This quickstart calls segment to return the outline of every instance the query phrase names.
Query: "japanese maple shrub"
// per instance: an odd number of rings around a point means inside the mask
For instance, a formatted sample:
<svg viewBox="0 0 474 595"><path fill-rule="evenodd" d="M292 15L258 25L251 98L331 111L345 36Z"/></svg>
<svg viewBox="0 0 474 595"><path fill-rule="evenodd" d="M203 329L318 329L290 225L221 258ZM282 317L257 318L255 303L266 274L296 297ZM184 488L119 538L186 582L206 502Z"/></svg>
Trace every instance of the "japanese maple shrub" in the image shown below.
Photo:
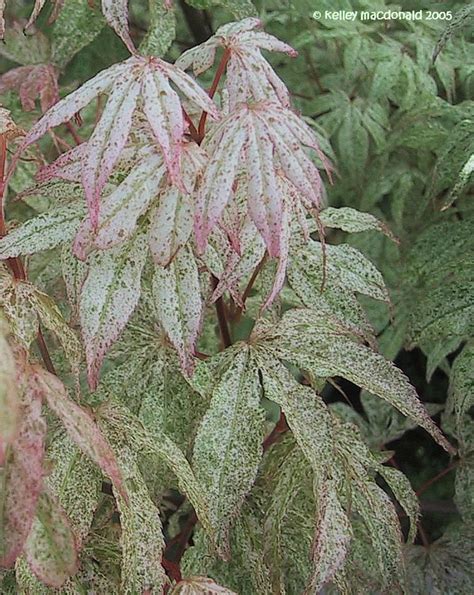
<svg viewBox="0 0 474 595"><path fill-rule="evenodd" d="M25 132L2 109L0 139L2 198L34 161L40 165L34 186L16 191L35 214L19 225L6 222L2 208L0 250L1 525L0 557L4 582L13 592L114 593L318 593L323 587L345 593L362 583L385 591L405 588L404 541L413 542L417 531L418 503L407 479L338 407L328 405L321 395L325 384L340 376L365 390L365 406L378 408L377 397L426 430L443 449L453 452L403 373L378 353L375 335L357 295L390 303L382 275L362 253L348 245L325 242L325 228L381 233L397 241L376 217L350 208L324 208L323 176L328 183L333 169L313 128L292 108L289 92L261 51L297 56L290 46L263 31L256 17L225 24L207 41L184 52L173 65L158 57L149 38L137 51L128 29L125 1L102 0L103 14L132 56L105 69L60 100L57 82L61 62L19 66L0 80L4 90L18 90L25 110L33 108L38 94L44 115ZM92 11L85 1L76 16L69 2L55 2L53 19L81 18L80 11ZM208 92L195 80L215 67ZM410 521L403 537L398 518L401 509ZM14 26L6 42L23 34ZM172 6L159 3L162 19ZM35 2L35 19L45 2ZM15 154L6 165L7 150Z"/></svg>

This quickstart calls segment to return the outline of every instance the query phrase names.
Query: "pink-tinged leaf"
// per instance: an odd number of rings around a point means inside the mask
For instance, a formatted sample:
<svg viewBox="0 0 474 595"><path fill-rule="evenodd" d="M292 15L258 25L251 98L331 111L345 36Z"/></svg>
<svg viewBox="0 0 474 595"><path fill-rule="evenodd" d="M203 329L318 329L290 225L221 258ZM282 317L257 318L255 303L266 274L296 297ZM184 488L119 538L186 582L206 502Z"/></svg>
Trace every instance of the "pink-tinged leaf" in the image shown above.
<svg viewBox="0 0 474 595"><path fill-rule="evenodd" d="M285 53L294 58L298 56L298 52L293 48L284 42L269 34L262 31L243 32L240 36L241 43L252 45L270 51Z"/></svg>
<svg viewBox="0 0 474 595"><path fill-rule="evenodd" d="M191 200L187 195L183 195L176 187L170 186L160 196L158 205L151 215L148 237L150 250L155 263L163 267L167 267L178 251L188 240L192 232L193 217Z"/></svg>
<svg viewBox="0 0 474 595"><path fill-rule="evenodd" d="M248 206L249 213L257 228L260 232L265 242L270 257L278 257L280 253L280 244L282 232L282 221L283 211L282 198L275 174L273 162L273 147L267 132L257 120L249 120L248 127L249 138L247 148L247 160L248 168L247 172L249 197Z"/></svg>
<svg viewBox="0 0 474 595"><path fill-rule="evenodd" d="M21 411L19 430L16 439L5 451L0 486L0 500L2 507L0 514L0 567L10 567L21 552L27 537L30 531L43 482L43 465L46 425L41 415L41 397L35 387L30 381L26 388Z"/></svg>
<svg viewBox="0 0 474 595"><path fill-rule="evenodd" d="M183 94L187 98L198 107L209 114L212 119L218 120L220 116L218 108L195 80L182 70L176 66L160 60L156 59L151 63L157 68L162 68L169 78Z"/></svg>
<svg viewBox="0 0 474 595"><path fill-rule="evenodd" d="M22 151L42 137L49 130L59 125L72 119L74 115L87 105L98 95L106 91L120 74L130 68L129 62L128 61L114 65L106 70L102 71L75 91L54 105L30 130L25 137L18 151Z"/></svg>
<svg viewBox="0 0 474 595"><path fill-rule="evenodd" d="M35 109L35 101L37 97L40 99L40 105L43 112L47 110L59 100L59 92L57 80L58 73L54 66L47 64L39 64L41 65L23 66L8 71L0 77L0 95L10 90L16 90L19 94L22 106L25 111L31 111Z"/></svg>
<svg viewBox="0 0 474 595"><path fill-rule="evenodd" d="M199 281L198 267L191 250L187 248L182 248L167 268L156 266L153 281L153 294L157 317L178 353L181 365L187 375L191 375L194 367L193 353L201 322L203 307Z"/></svg>
<svg viewBox="0 0 474 595"><path fill-rule="evenodd" d="M128 16L128 0L102 0L102 11L108 23L115 31L123 41L127 48L132 54L137 53L129 33Z"/></svg>
<svg viewBox="0 0 474 595"><path fill-rule="evenodd" d="M26 31L34 24L38 17L46 1L47 0L35 0L35 2L33 10L27 23L25 26L25 31Z"/></svg>
<svg viewBox="0 0 474 595"><path fill-rule="evenodd" d="M244 125L246 118L246 114L243 110L224 124L214 134L222 141L217 144L214 138L209 149L210 158L196 197L194 229L199 252L204 252L209 234L219 219L233 192L233 184L238 172L241 150L246 139L246 130Z"/></svg>
<svg viewBox="0 0 474 595"><path fill-rule="evenodd" d="M277 268L273 285L271 290L260 309L261 312L270 306L281 291L285 280L288 261L291 232L291 221L289 211L289 205L284 204L282 223L281 248Z"/></svg>
<svg viewBox="0 0 474 595"><path fill-rule="evenodd" d="M94 249L95 232L88 215L81 223L75 236L73 244L73 253L76 258L81 261L86 261L89 255Z"/></svg>
<svg viewBox="0 0 474 595"><path fill-rule="evenodd" d="M76 573L78 567L77 544L67 515L55 498L50 494L44 491L39 500L35 520L25 546L26 559L31 569L38 579L50 587L58 588L62 586L68 578Z"/></svg>
<svg viewBox="0 0 474 595"><path fill-rule="evenodd" d="M114 167L124 147L130 132L133 113L136 107L141 85L132 69L126 76L118 78L115 82L100 120L87 144L87 152L83 162L82 179L92 225L97 228L99 218L99 202L100 194Z"/></svg>
<svg viewBox="0 0 474 595"><path fill-rule="evenodd" d="M144 77L142 90L143 102L143 109L155 137L160 147L171 178L175 182L179 182L181 154L181 143L185 130L181 104L178 95L171 87L165 75L158 69L154 70L148 69Z"/></svg>
<svg viewBox="0 0 474 595"><path fill-rule="evenodd" d="M241 255L234 251L231 252L227 259L224 271L220 277L219 282L213 293L211 298L213 302L220 298L225 291L229 290L233 296L238 305L243 306L242 300L239 294L236 290L241 280L246 278L255 268L264 256L265 250L265 245L253 222L247 219L242 227L240 234L241 238Z"/></svg>
<svg viewBox="0 0 474 595"><path fill-rule="evenodd" d="M0 429L0 440L5 446L12 442L16 438L19 427L20 417L20 402L19 387L17 379L17 369L13 351L7 340L6 336L3 333L3 324L0 327Z"/></svg>
<svg viewBox="0 0 474 595"><path fill-rule="evenodd" d="M84 453L91 458L112 481L117 490L121 493L122 497L127 498L126 491L124 487L120 470L113 452L90 413L70 399L62 382L56 377L37 365L34 368L34 380L38 390L44 397L49 407L59 418L69 436Z"/></svg>
<svg viewBox="0 0 474 595"><path fill-rule="evenodd" d="M85 343L89 385L94 389L97 385L99 371L103 360L111 345L117 340L138 303L141 285L141 276L147 255L147 239L145 234L140 230L130 241L94 255L91 260L88 275L82 287L79 307L83 339Z"/></svg>
<svg viewBox="0 0 474 595"><path fill-rule="evenodd" d="M87 143L83 143L62 154L53 162L41 168L36 175L37 182L41 184L57 178L73 182L81 182L82 162L87 152Z"/></svg>
<svg viewBox="0 0 474 595"><path fill-rule="evenodd" d="M159 185L165 173L162 156L154 151L143 151L144 156L133 168L131 172L117 188L103 199L101 207L97 231L94 241L96 247L103 250L110 248L127 240L135 231L138 218L146 211L152 201L157 195L159 191Z"/></svg>

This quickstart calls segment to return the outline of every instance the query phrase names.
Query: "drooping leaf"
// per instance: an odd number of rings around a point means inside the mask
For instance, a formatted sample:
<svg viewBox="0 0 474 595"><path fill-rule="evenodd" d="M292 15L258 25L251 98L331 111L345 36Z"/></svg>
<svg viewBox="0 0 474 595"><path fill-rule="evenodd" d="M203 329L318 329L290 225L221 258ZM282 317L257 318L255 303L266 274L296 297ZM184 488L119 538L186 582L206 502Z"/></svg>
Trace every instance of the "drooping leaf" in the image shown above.
<svg viewBox="0 0 474 595"><path fill-rule="evenodd" d="M124 474L124 479L129 501L125 502L120 494L116 493L120 515L122 555L121 578L121 586L124 593L159 592L167 582L167 577L161 563L161 559L164 548L164 541L159 511L151 499L144 480L133 455L126 447L121 453L119 458Z"/></svg>
<svg viewBox="0 0 474 595"><path fill-rule="evenodd" d="M197 263L191 250L184 247L166 268L156 265L153 280L153 292L157 317L178 353L183 368L189 376L194 368L193 357L195 344L201 322L203 306L201 296Z"/></svg>
<svg viewBox="0 0 474 595"><path fill-rule="evenodd" d="M193 460L193 467L198 481L204 488L210 507L211 522L217 534L217 541L225 557L229 557L229 531L246 495L254 481L262 451L263 425L263 411L260 407L260 390L257 372L248 349L241 346L230 355L213 391L209 408L203 419L195 441Z"/></svg>
<svg viewBox="0 0 474 595"><path fill-rule="evenodd" d="M128 0L102 0L102 11L108 23L120 37L127 47L127 48L132 54L136 52L133 42L130 36L128 22Z"/></svg>
<svg viewBox="0 0 474 595"><path fill-rule="evenodd" d="M20 418L20 423L15 441L4 450L4 444L1 445L0 460L1 465L0 500L2 505L0 521L0 566L5 567L11 567L22 550L30 531L43 482L43 468L44 446L46 431L46 425L41 415L41 396L32 383L28 381L22 403Z"/></svg>
<svg viewBox="0 0 474 595"><path fill-rule="evenodd" d="M320 212L320 219L323 226L342 229L344 231L354 233L372 230L380 231L392 239L396 239L385 224L369 213L361 212L349 207L342 207L338 208L328 207Z"/></svg>
<svg viewBox="0 0 474 595"><path fill-rule="evenodd" d="M110 446L103 436L99 428L89 413L70 399L62 382L56 377L39 366L34 366L34 379L38 390L45 398L49 407L59 418L70 438L76 443L78 447L90 457L112 481L117 490L126 501L127 497L123 482L121 472L117 464L116 458Z"/></svg>
<svg viewBox="0 0 474 595"><path fill-rule="evenodd" d="M88 379L91 387L97 386L99 371L105 354L121 333L139 300L141 275L147 255L146 236L140 230L130 241L93 256L88 273L81 290L80 311L82 333L85 345L88 370Z"/></svg>
<svg viewBox="0 0 474 595"><path fill-rule="evenodd" d="M76 572L78 563L75 538L67 517L59 503L48 492L43 492L39 500L35 520L25 546L25 553L29 566L37 577L46 585L57 588L62 586L68 578Z"/></svg>
<svg viewBox="0 0 474 595"><path fill-rule="evenodd" d="M449 452L455 451L431 419L418 398L416 392L402 372L376 352L362 344L357 336L337 319L313 310L295 309L285 314L276 335L278 339L271 345L278 356L308 371L315 377L341 376L389 402L405 415L416 421L421 427L425 428L442 447Z"/></svg>
<svg viewBox="0 0 474 595"><path fill-rule="evenodd" d="M20 407L21 403L17 379L17 368L15 362L14 353L8 341L5 333L6 329L0 318L0 408L1 412L0 421L0 442L4 448L15 439L20 421Z"/></svg>

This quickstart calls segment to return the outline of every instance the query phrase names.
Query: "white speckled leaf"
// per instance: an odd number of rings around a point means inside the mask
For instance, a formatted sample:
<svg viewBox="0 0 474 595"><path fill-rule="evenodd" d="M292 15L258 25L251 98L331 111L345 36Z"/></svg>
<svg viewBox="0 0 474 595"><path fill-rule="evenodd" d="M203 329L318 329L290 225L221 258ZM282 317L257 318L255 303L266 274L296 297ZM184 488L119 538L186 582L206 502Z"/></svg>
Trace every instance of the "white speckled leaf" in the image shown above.
<svg viewBox="0 0 474 595"><path fill-rule="evenodd" d="M454 450L431 419L419 399L414 388L403 373L390 362L371 349L360 343L360 339L340 321L323 313L311 310L295 309L284 314L280 328L279 337L274 343L275 350L281 358L291 362L317 377L341 376L374 394L386 400L429 432L436 441L449 453Z"/></svg>
<svg viewBox="0 0 474 595"><path fill-rule="evenodd" d="M159 511L152 501L144 480L133 455L126 447L121 453L119 459L123 473L128 496L128 504L124 501L120 494L116 493L117 502L120 514L122 555L121 574L121 592L130 595L147 592L160 593L167 582L167 578L161 563L164 546L164 541Z"/></svg>
<svg viewBox="0 0 474 595"><path fill-rule="evenodd" d="M28 564L35 575L46 585L57 588L61 587L66 580L76 572L78 564L76 543L74 535L65 512L51 494L43 492L39 500L35 520L25 546L25 553Z"/></svg>
<svg viewBox="0 0 474 595"><path fill-rule="evenodd" d="M109 95L106 107L87 144L87 152L84 158L82 170L82 183L84 188L90 216L94 227L98 224L100 211L99 202L101 192L113 169L127 141L132 123L132 116L136 107L141 87L141 81L135 72L131 69L122 76L117 78Z"/></svg>
<svg viewBox="0 0 474 595"><path fill-rule="evenodd" d="M138 303L141 283L141 274L147 257L146 235L140 230L130 241L94 255L91 259L88 275L82 287L80 303L80 314L83 340L85 344L89 383L93 388L97 386L99 371L104 357L111 345L116 341Z"/></svg>
<svg viewBox="0 0 474 595"><path fill-rule="evenodd" d="M79 549L89 532L95 510L98 505L102 481L101 473L93 462L78 448L67 434L55 435L48 453L48 460L53 463L53 468L46 480L51 492L54 494L65 511L71 523Z"/></svg>
<svg viewBox="0 0 474 595"><path fill-rule="evenodd" d="M146 211L151 202L157 195L160 182L165 172L162 158L157 152L151 151L137 164L133 168L131 172L113 192L102 199L97 232L94 241L95 246L101 250L105 250L123 242L131 236L135 230L138 218Z"/></svg>
<svg viewBox="0 0 474 595"><path fill-rule="evenodd" d="M41 214L27 221L22 225L13 229L4 237L0 239L0 259L15 257L21 255L31 254L52 248L71 239L78 227L80 220L84 214L84 209L82 205L70 204L70 205L57 207Z"/></svg>
<svg viewBox="0 0 474 595"><path fill-rule="evenodd" d="M171 595L238 595L234 592L227 588L217 584L215 581L209 578L200 576L192 576L181 581L174 587L170 594Z"/></svg>
<svg viewBox="0 0 474 595"><path fill-rule="evenodd" d="M320 212L320 219L323 226L333 228L337 228L347 232L354 233L372 230L380 231L395 241L396 239L386 225L369 213L359 211L349 207L333 208L335 207L328 207Z"/></svg>
<svg viewBox="0 0 474 595"><path fill-rule="evenodd" d="M150 54L159 57L163 56L171 46L176 34L176 21L174 7L170 0L149 0L150 14L150 21L148 31L140 45L140 53L144 55Z"/></svg>
<svg viewBox="0 0 474 595"><path fill-rule="evenodd" d="M216 531L218 544L224 556L229 557L229 530L242 505L244 499L254 482L262 453L262 442L264 430L264 413L260 406L260 387L257 368L253 362L248 348L239 345L227 357L212 393L210 406L201 424L195 442L193 458L193 467L198 481L204 488L209 504L212 524Z"/></svg>
<svg viewBox="0 0 474 595"><path fill-rule="evenodd" d="M108 23L120 37L127 47L127 48L131 53L135 53L135 48L130 36L128 21L128 0L102 0L102 11Z"/></svg>
<svg viewBox="0 0 474 595"><path fill-rule="evenodd" d="M115 455L90 413L70 399L63 384L59 379L36 364L34 368L34 378L37 388L45 399L49 407L59 418L69 436L85 454L93 460L112 481L118 491L126 498L126 493L124 489L121 473L116 460Z"/></svg>
<svg viewBox="0 0 474 595"><path fill-rule="evenodd" d="M193 219L191 198L181 193L176 187L171 186L159 196L159 204L152 213L148 235L150 250L154 261L158 266L167 267L179 250L188 240L192 232L192 225Z"/></svg>
<svg viewBox="0 0 474 595"><path fill-rule="evenodd" d="M314 487L318 500L318 509L315 535L311 551L312 565L312 571L305 590L305 595L311 595L320 591L323 586L332 579L337 571L344 562L348 552L351 535L350 521L340 503L336 489L336 482L325 478L321 484Z"/></svg>
<svg viewBox="0 0 474 595"><path fill-rule="evenodd" d="M99 417L99 423L103 424L111 441L118 444L119 436L122 441L126 438L136 453L146 453L160 458L166 463L177 477L180 490L186 495L196 511L199 519L211 540L214 541L214 532L209 517L208 505L205 498L204 489L198 482L190 465L180 448L163 432L151 435L144 427L137 417L132 414L127 408L115 402L111 401L100 408Z"/></svg>
<svg viewBox="0 0 474 595"><path fill-rule="evenodd" d="M178 353L182 367L191 376L194 365L193 358L195 344L200 326L203 308L197 264L191 249L183 247L166 269L156 264L153 279L153 294L157 317Z"/></svg>

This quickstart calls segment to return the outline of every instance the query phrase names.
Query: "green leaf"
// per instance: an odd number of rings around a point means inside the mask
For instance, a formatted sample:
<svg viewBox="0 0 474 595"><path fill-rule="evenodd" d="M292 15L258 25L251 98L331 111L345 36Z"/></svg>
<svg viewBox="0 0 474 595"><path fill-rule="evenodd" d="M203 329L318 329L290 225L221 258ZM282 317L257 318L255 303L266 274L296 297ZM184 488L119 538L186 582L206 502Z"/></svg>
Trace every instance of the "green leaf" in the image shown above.
<svg viewBox="0 0 474 595"><path fill-rule="evenodd" d="M164 548L164 540L159 512L150 497L147 487L136 463L135 456L126 448L120 452L119 461L123 473L129 501L125 502L120 494L115 492L120 515L122 552L121 581L121 589L123 593L132 594L146 592L161 591L167 582L166 574L161 564L161 560Z"/></svg>
<svg viewBox="0 0 474 595"><path fill-rule="evenodd" d="M178 353L182 367L188 375L192 374L194 363L193 356L203 311L197 263L191 250L184 246L178 253L168 267L162 267L156 264L153 280L153 288L157 317Z"/></svg>
<svg viewBox="0 0 474 595"><path fill-rule="evenodd" d="M81 219L85 213L85 209L82 205L70 204L70 205L57 207L30 219L20 226L9 231L8 235L0 239L0 259L4 259L24 255L31 254L50 249L73 238Z"/></svg>
<svg viewBox="0 0 474 595"><path fill-rule="evenodd" d="M117 340L138 303L141 289L141 276L147 255L147 239L144 231L139 231L131 240L105 251L96 253L91 260L87 277L82 286L80 304L80 315L83 339L85 344L89 384L93 389L97 386L99 373L102 362L111 345Z"/></svg>
<svg viewBox="0 0 474 595"><path fill-rule="evenodd" d="M208 499L212 525L217 535L217 542L224 557L229 557L229 530L242 505L244 499L254 482L262 452L264 412L260 407L260 388L257 371L248 349L243 346L236 346L228 355L217 379L212 394L209 408L201 423L195 442L193 460L193 467L198 481L203 487Z"/></svg>
<svg viewBox="0 0 474 595"><path fill-rule="evenodd" d="M340 167L349 174L352 181L356 182L362 178L367 164L369 149L369 140L368 133L363 124L362 116L359 109L350 104L345 113L337 135L337 143L339 154Z"/></svg>
<svg viewBox="0 0 474 595"><path fill-rule="evenodd" d="M150 17L150 21L148 31L139 48L141 53L145 55L153 55L159 57L165 55L174 40L176 32L176 21L173 6L164 0L148 0Z"/></svg>
<svg viewBox="0 0 474 595"><path fill-rule="evenodd" d="M25 552L28 563L34 574L44 583L49 586L58 588L62 586L66 580L76 572L78 563L75 539L65 512L50 494L43 492L39 500L37 515L25 546Z"/></svg>
<svg viewBox="0 0 474 595"><path fill-rule="evenodd" d="M378 219L369 213L362 212L349 207L342 207L338 208L328 207L320 212L320 219L323 226L333 228L337 228L347 232L354 233L373 230L381 232L395 241L397 240L386 225Z"/></svg>
<svg viewBox="0 0 474 595"><path fill-rule="evenodd" d="M315 377L341 376L387 401L428 431L437 442L448 452L453 452L453 449L430 418L405 375L390 362L374 351L362 344L357 336L341 322L336 319L312 310L294 309L285 314L280 325L276 327L274 336L270 341L271 348L277 356L292 363L309 372Z"/></svg>
<svg viewBox="0 0 474 595"><path fill-rule="evenodd" d="M93 41L105 25L105 21L98 7L92 8L91 3L87 0L64 0L64 4L60 12L58 17L52 27L52 62L63 68L79 51Z"/></svg>

